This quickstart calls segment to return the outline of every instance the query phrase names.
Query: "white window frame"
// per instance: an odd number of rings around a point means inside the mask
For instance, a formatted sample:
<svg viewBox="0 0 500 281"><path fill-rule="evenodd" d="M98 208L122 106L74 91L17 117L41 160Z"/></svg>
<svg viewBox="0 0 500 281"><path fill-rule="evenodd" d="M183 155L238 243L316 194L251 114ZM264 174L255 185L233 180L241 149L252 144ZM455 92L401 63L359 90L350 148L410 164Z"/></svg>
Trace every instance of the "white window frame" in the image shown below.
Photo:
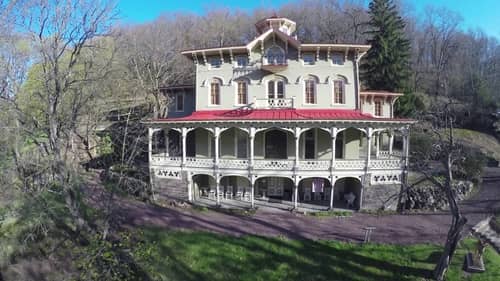
<svg viewBox="0 0 500 281"><path fill-rule="evenodd" d="M303 80L303 89L304 105L317 105L318 101L317 96L317 84L318 84L315 78L311 77L308 77ZM308 103L307 100L307 81L312 81L314 84L314 103Z"/></svg>
<svg viewBox="0 0 500 281"><path fill-rule="evenodd" d="M273 87L274 91L273 95L274 95L273 99L277 99L286 98L286 93L285 86L286 84L284 80L280 79L270 79L272 80L267 80L265 85L266 97L268 99L270 99L269 94L269 84L270 82L274 82L274 86ZM281 82L283 86L283 97L278 97L278 83Z"/></svg>
<svg viewBox="0 0 500 281"><path fill-rule="evenodd" d="M332 80L331 88L332 98L332 104L335 105L346 105L346 87L347 81L346 83L345 79L339 78ZM342 97L343 103L338 103L336 102L335 89L335 83L338 82L339 80L342 84L342 85L343 96Z"/></svg>
<svg viewBox="0 0 500 281"><path fill-rule="evenodd" d="M184 93L176 93L175 96L175 111L178 112L184 112L185 110L185 97ZM182 109L179 109L178 103L179 99L180 97L182 100Z"/></svg>
<svg viewBox="0 0 500 281"><path fill-rule="evenodd" d="M239 106L243 105L247 105L249 102L249 85L248 81L242 80L238 80L234 82L235 88L235 105ZM245 83L246 91L246 103L239 103L239 83Z"/></svg>
<svg viewBox="0 0 500 281"><path fill-rule="evenodd" d="M223 84L221 80L217 78L211 78L208 85L208 106L213 107L221 106L222 105L221 94L222 90L222 86ZM213 104L212 101L212 84L213 82L217 82L219 84L219 88L218 99L219 103L217 104Z"/></svg>

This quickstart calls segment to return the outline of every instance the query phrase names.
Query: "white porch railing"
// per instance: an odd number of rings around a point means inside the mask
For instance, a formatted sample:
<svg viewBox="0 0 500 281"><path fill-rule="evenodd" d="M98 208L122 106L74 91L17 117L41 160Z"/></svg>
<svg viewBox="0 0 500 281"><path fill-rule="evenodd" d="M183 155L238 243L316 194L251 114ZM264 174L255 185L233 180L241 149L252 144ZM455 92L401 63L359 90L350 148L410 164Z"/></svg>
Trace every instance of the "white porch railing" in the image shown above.
<svg viewBox="0 0 500 281"><path fill-rule="evenodd" d="M186 160L186 165L189 167L211 168L214 166L214 159L210 158L201 158L191 157L187 157Z"/></svg>
<svg viewBox="0 0 500 281"><path fill-rule="evenodd" d="M270 98L268 99L256 99L254 103L256 108L265 109L289 108L294 108L294 102L293 98Z"/></svg>
<svg viewBox="0 0 500 281"><path fill-rule="evenodd" d="M329 170L331 161L329 160L307 160L305 161L300 161L299 164L300 170Z"/></svg>
<svg viewBox="0 0 500 281"><path fill-rule="evenodd" d="M220 159L219 162L219 166L220 168L237 169L247 169L248 167L249 161L246 159Z"/></svg>
<svg viewBox="0 0 500 281"><path fill-rule="evenodd" d="M335 169L342 170L357 170L364 169L366 164L366 160L336 160Z"/></svg>
<svg viewBox="0 0 500 281"><path fill-rule="evenodd" d="M370 168L373 169L396 169L401 168L403 163L401 159L373 159L375 160L371 160L371 163Z"/></svg>
<svg viewBox="0 0 500 281"><path fill-rule="evenodd" d="M254 169L271 170L285 170L289 171L293 170L295 164L295 160L284 160L278 159L274 160L268 159L259 159L254 161ZM399 169L403 167L403 162L400 158L382 159L378 159L372 158L370 162L370 168L375 170L379 169ZM331 160L301 160L299 163L299 169L303 171L328 171L330 168ZM335 170L361 170L365 168L366 160L362 159L347 160L343 159L335 159ZM219 159L219 168L228 169L248 169L250 162L246 159ZM215 163L213 158L206 158L186 157L186 166L193 168L213 168ZM160 154L158 155L153 155L151 160L153 165L181 166L182 161L181 157L168 157Z"/></svg>
<svg viewBox="0 0 500 281"><path fill-rule="evenodd" d="M255 160L254 165L254 169L278 170L292 170L294 166L294 161L292 160Z"/></svg>

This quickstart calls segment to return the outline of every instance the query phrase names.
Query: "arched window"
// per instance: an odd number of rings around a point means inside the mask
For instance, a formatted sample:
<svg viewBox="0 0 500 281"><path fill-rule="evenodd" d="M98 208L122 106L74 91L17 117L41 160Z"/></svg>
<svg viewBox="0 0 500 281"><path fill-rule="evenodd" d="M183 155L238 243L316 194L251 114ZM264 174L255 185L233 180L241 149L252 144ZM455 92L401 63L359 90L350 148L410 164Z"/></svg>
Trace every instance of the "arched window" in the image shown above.
<svg viewBox="0 0 500 281"><path fill-rule="evenodd" d="M210 86L210 104L213 105L220 105L220 90L221 82L217 79L212 79Z"/></svg>
<svg viewBox="0 0 500 281"><path fill-rule="evenodd" d="M275 64L279 65L281 64L285 64L285 55L283 50L277 46L274 46L266 50L265 57L265 64Z"/></svg>
<svg viewBox="0 0 500 281"><path fill-rule="evenodd" d="M305 103L308 104L316 104L316 83L315 79L310 77L305 80Z"/></svg>
<svg viewBox="0 0 500 281"><path fill-rule="evenodd" d="M270 81L269 81L267 85L268 85L267 89L268 94L268 98L271 99L280 98L278 99L284 98L284 82L280 80L272 80Z"/></svg>
<svg viewBox="0 0 500 281"><path fill-rule="evenodd" d="M248 86L246 81L237 81L237 104L243 105L248 103Z"/></svg>
<svg viewBox="0 0 500 281"><path fill-rule="evenodd" d="M337 104L345 104L345 81L340 79L338 80L334 80L333 83L333 87L334 103Z"/></svg>

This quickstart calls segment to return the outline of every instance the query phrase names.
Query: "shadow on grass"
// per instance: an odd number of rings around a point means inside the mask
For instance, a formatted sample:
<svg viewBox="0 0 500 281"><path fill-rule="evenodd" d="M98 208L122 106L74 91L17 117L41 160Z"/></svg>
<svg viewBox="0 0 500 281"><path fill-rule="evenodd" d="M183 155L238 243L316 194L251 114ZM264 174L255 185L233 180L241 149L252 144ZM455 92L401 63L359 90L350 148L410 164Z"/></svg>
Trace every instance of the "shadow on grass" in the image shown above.
<svg viewBox="0 0 500 281"><path fill-rule="evenodd" d="M154 228L147 228L144 237L145 241L157 241L157 255L164 258L156 260L155 268L161 270L165 276L169 276L173 280L311 280L341 280L345 281L364 280L419 280L430 277L430 269L424 269L405 264L406 257L401 256L401 247L397 246L377 245L369 245L361 246L356 244L325 241L301 240L291 240L280 238L270 238L255 236L234 237L200 232L167 232L162 229ZM381 252L383 256L376 256Z"/></svg>

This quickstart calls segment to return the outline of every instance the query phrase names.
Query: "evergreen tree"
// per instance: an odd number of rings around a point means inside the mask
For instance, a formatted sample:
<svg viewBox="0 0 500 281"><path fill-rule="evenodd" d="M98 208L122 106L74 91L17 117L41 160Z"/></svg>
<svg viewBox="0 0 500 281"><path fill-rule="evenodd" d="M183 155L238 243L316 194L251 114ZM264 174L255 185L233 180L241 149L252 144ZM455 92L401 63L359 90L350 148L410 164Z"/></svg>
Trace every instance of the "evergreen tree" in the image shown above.
<svg viewBox="0 0 500 281"><path fill-rule="evenodd" d="M369 5L369 14L371 18L368 24L372 27L367 32L371 39L367 41L371 46L365 58L365 62L362 66L362 74L365 85L368 89L375 90L400 91L404 89L409 75L409 66L410 44L404 33L405 24L402 18L398 14L398 12L392 0L373 0Z"/></svg>

